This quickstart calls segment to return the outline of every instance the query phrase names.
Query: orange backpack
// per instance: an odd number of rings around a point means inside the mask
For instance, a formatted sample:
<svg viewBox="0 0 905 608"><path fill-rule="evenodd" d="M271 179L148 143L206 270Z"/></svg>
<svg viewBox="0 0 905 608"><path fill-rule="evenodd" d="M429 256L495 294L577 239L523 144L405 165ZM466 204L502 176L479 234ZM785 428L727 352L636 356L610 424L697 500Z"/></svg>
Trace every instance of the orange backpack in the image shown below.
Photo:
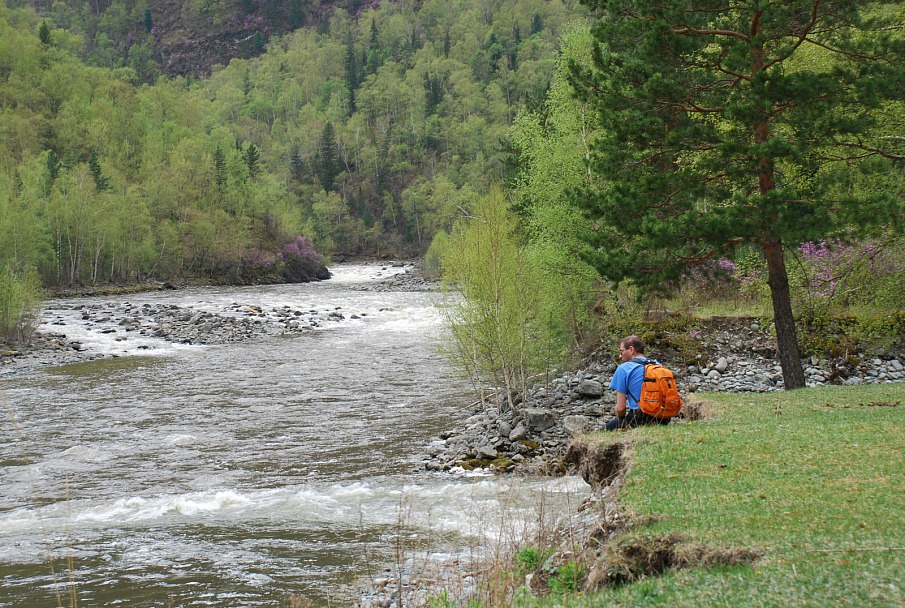
<svg viewBox="0 0 905 608"><path fill-rule="evenodd" d="M656 362L644 363L644 376L640 398L638 402L639 407L644 413L657 418L670 418L676 416L680 411L683 405L682 399L678 392L673 372Z"/></svg>

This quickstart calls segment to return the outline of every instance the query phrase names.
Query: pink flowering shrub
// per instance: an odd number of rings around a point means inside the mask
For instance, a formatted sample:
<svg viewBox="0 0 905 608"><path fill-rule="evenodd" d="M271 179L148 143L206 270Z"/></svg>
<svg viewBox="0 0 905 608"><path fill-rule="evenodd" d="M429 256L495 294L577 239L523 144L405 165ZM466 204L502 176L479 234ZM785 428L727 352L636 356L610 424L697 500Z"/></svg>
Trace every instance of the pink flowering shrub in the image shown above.
<svg viewBox="0 0 905 608"><path fill-rule="evenodd" d="M329 278L330 274L327 270L322 257L316 252L310 239L303 236L298 236L291 241L284 244L276 257L283 265L283 274L285 279L290 282L306 282L315 279L322 279Z"/></svg>
<svg viewBox="0 0 905 608"><path fill-rule="evenodd" d="M685 305L692 307L699 306L709 301L722 299L731 300L738 300L741 293L741 285L739 280L740 270L736 263L726 258L710 261L688 268L683 277L679 293L680 299L684 301Z"/></svg>
<svg viewBox="0 0 905 608"><path fill-rule="evenodd" d="M898 310L905 299L905 248L901 239L869 239L852 245L839 241L805 242L787 255L786 262L794 309L806 320L842 312L853 307L869 306L878 309ZM730 259L712 260L687 270L680 291L681 296L689 305L697 305L716 299L766 303L770 301L766 263L759 251L751 249Z"/></svg>
<svg viewBox="0 0 905 608"><path fill-rule="evenodd" d="M310 239L298 235L292 240L283 244L277 253L271 250L253 248L245 250L238 265L237 280L244 284L272 283L277 282L304 282L329 278L330 274L322 257L316 252ZM226 261L224 267L229 266Z"/></svg>
<svg viewBox="0 0 905 608"><path fill-rule="evenodd" d="M805 323L811 325L823 323L828 316L844 312L852 308L867 308L877 311L901 309L901 303L905 297L905 256L899 239L885 240L868 240L849 245L840 241L818 242L806 242L798 248L796 257L789 270L790 282L797 311Z"/></svg>

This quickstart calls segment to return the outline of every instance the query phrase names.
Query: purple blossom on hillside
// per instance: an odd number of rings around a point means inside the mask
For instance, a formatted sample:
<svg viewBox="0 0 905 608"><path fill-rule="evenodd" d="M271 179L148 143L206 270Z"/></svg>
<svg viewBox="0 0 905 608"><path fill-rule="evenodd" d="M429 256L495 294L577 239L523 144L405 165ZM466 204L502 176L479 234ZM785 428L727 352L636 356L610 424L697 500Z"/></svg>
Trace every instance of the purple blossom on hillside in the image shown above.
<svg viewBox="0 0 905 608"><path fill-rule="evenodd" d="M314 278L325 278L326 269L323 259L316 251L311 240L303 236L296 236L293 240L283 245L276 257L284 263L284 274L289 281L309 281Z"/></svg>
<svg viewBox="0 0 905 608"><path fill-rule="evenodd" d="M810 241L799 246L799 251L802 259L809 271L808 289L811 295L821 298L830 299L836 295L840 277L844 276L854 260L852 256L852 248L837 241L831 245L824 241L815 243Z"/></svg>
<svg viewBox="0 0 905 608"><path fill-rule="evenodd" d="M685 273L685 280L686 284L696 290L704 291L712 288L718 285L726 283L734 279L738 271L736 265L730 260L723 258L717 261L711 260L704 263L688 268Z"/></svg>
<svg viewBox="0 0 905 608"><path fill-rule="evenodd" d="M247 253L246 259L248 264L255 266L255 267L267 269L273 267L277 262L278 254L257 249L250 249Z"/></svg>
<svg viewBox="0 0 905 608"><path fill-rule="evenodd" d="M736 264L727 258L723 258L718 261L719 270L729 276L733 276L737 274L738 270Z"/></svg>
<svg viewBox="0 0 905 608"><path fill-rule="evenodd" d="M849 245L839 240L802 243L798 250L804 271L804 285L807 295L816 299L828 301L832 300L839 304L845 305L858 298L859 294L870 293L870 288L864 285L879 281L886 281L904 271L905 260L899 251L892 247L885 246L882 242L870 241Z"/></svg>
<svg viewBox="0 0 905 608"><path fill-rule="evenodd" d="M297 236L294 240L283 245L282 250L278 255L281 260L288 260L315 257L318 255L314 248L312 241L306 237L302 236Z"/></svg>

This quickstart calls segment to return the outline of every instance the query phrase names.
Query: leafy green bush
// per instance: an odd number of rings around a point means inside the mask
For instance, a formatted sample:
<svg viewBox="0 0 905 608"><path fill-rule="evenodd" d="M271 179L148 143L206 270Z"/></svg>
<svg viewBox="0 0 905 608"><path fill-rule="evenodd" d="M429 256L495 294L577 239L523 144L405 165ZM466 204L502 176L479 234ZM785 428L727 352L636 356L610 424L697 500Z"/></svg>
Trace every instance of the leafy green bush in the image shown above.
<svg viewBox="0 0 905 608"><path fill-rule="evenodd" d="M450 334L449 355L465 376L492 382L510 395L527 390L529 376L559 363L568 347L558 329L556 314L549 299L543 297L547 292L544 274L528 260L514 235L515 217L508 209L508 201L500 189L492 189L490 194L476 201L474 215L460 219L455 225L441 259L444 282L461 297L449 298L442 310Z"/></svg>
<svg viewBox="0 0 905 608"><path fill-rule="evenodd" d="M530 546L518 551L515 555L515 562L520 572L525 573L533 572L539 569L545 557L544 553L536 547Z"/></svg>
<svg viewBox="0 0 905 608"><path fill-rule="evenodd" d="M568 593L574 593L579 590L581 582L585 576L586 572L585 566L579 562L569 561L556 568L555 572L550 578L548 583L552 592L560 595Z"/></svg>
<svg viewBox="0 0 905 608"><path fill-rule="evenodd" d="M439 278L441 274L441 259L449 245L449 235L444 231L440 229L434 237L429 248L424 257L424 272L427 277L435 280Z"/></svg>
<svg viewBox="0 0 905 608"><path fill-rule="evenodd" d="M0 268L0 336L9 342L18 342L27 339L33 332L36 326L38 313L41 301L41 292L40 283L37 273L32 268L22 268L18 269L11 266Z"/></svg>

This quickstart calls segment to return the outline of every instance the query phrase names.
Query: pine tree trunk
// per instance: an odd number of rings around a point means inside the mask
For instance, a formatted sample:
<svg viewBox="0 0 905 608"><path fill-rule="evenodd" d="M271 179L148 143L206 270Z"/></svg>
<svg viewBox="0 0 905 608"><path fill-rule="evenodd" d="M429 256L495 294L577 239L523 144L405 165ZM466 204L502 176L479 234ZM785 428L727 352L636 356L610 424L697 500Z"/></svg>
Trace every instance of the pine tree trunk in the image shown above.
<svg viewBox="0 0 905 608"><path fill-rule="evenodd" d="M768 269L768 283L771 292L777 340L777 352L782 368L785 390L805 388L805 377L798 346L797 335L793 313L782 244L778 239L771 238L764 245Z"/></svg>

